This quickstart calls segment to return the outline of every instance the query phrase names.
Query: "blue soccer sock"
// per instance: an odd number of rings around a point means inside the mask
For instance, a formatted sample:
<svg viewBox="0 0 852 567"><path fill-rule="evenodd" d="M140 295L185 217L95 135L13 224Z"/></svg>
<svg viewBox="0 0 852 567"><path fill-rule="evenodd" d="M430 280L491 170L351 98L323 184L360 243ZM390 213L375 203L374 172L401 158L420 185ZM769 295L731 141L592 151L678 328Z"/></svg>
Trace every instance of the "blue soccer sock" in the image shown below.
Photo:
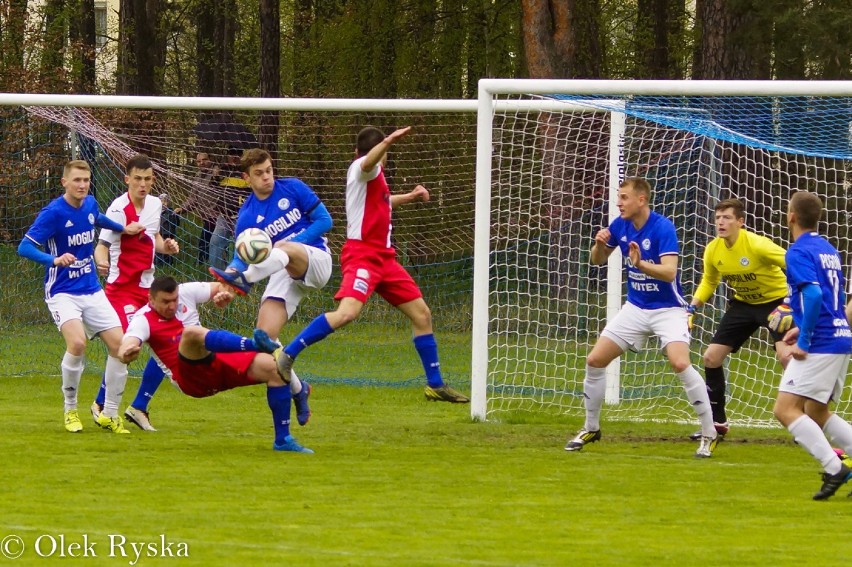
<svg viewBox="0 0 852 567"><path fill-rule="evenodd" d="M231 332L222 330L209 330L205 336L204 345L207 350L213 352L223 352L221 353L249 351L254 352L258 350L253 339L241 336Z"/></svg>
<svg viewBox="0 0 852 567"><path fill-rule="evenodd" d="M165 375L163 371L153 357L149 359L142 376L137 394L131 405L134 408L142 411L147 412L149 402L161 383Z"/></svg>
<svg viewBox="0 0 852 567"><path fill-rule="evenodd" d="M334 330L329 323L324 313L309 323L283 350L290 356L295 359L305 348L325 338L334 332Z"/></svg>
<svg viewBox="0 0 852 567"><path fill-rule="evenodd" d="M269 407L272 413L275 435L275 443L280 445L286 442L286 439L290 434L291 393L288 385L283 386L267 387L267 399Z"/></svg>
<svg viewBox="0 0 852 567"><path fill-rule="evenodd" d="M435 388L442 386L444 383L442 378L438 356L437 344L433 334L415 336L413 340L415 348L421 360L426 376L428 386Z"/></svg>
<svg viewBox="0 0 852 567"><path fill-rule="evenodd" d="M96 396L95 401L100 407L104 407L105 397L105 375L102 375L102 380Z"/></svg>

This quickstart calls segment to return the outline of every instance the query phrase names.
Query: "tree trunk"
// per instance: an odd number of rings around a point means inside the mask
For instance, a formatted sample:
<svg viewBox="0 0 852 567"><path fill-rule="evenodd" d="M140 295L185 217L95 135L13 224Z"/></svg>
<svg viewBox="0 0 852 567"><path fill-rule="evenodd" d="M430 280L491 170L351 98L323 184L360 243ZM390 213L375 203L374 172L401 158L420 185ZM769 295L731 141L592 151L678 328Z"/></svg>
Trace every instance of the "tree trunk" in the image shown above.
<svg viewBox="0 0 852 567"><path fill-rule="evenodd" d="M75 91L80 94L94 94L96 90L96 70L95 66L96 48L95 8L94 0L75 0L77 6L74 12L76 16L71 19L71 30Z"/></svg>
<svg viewBox="0 0 852 567"><path fill-rule="evenodd" d="M236 15L237 11L236 0L222 0L215 2L214 33L214 47L215 51L214 70L214 90L215 96L222 96L229 97L235 95L234 70L234 43L237 27Z"/></svg>
<svg viewBox="0 0 852 567"><path fill-rule="evenodd" d="M297 54L309 52L311 46L310 31L314 23L313 0L295 0L293 30L294 36L294 46L293 53L295 59L292 63L293 71L293 92L296 97L310 96L315 93L315 85L313 79L312 68Z"/></svg>
<svg viewBox="0 0 852 567"><path fill-rule="evenodd" d="M136 69L136 46L137 29L136 0L121 0L119 10L119 36L116 87L117 94L136 94L138 85Z"/></svg>
<svg viewBox="0 0 852 567"><path fill-rule="evenodd" d="M165 52L160 33L160 0L136 0L137 26L137 34L135 46L138 81L138 90L137 94L147 96L159 94L159 82L156 75L157 69L162 67L163 58L160 54Z"/></svg>
<svg viewBox="0 0 852 567"><path fill-rule="evenodd" d="M559 300L575 300L577 271L567 268L577 261L583 235L591 230L581 218L606 172L606 146L596 143L607 129L600 117L553 113L542 113L537 130L546 214L543 220L548 226L548 287L550 297ZM524 0L522 5L524 43L529 74L532 78L596 78L601 76L603 61L598 22L599 0L582 1L570 0L564 1ZM569 158L578 151L585 152L589 166L578 172ZM585 132L584 138L590 141L579 150L574 146L582 143L573 139L578 132ZM576 179L575 175L583 175L583 180ZM593 155L588 152L601 153L605 155Z"/></svg>
<svg viewBox="0 0 852 567"><path fill-rule="evenodd" d="M571 11L575 0L561 2L557 0L522 0L522 23L528 73L531 78L570 78L576 48L576 40L572 26L574 22Z"/></svg>
<svg viewBox="0 0 852 567"><path fill-rule="evenodd" d="M566 8L562 6L562 2L555 0L553 11L556 18L565 18L559 12L567 12L568 18L572 20L568 27L573 31L574 46L570 51L574 58L568 61L571 78L595 79L603 77L605 51L600 34L600 15L601 9L599 0L568 0ZM559 32L560 26L558 26L556 36L556 57L564 57L567 52L568 31Z"/></svg>
<svg viewBox="0 0 852 567"><path fill-rule="evenodd" d="M637 68L634 76L638 79L682 79L680 66L673 52L673 45L682 34L683 30L684 8L684 0L638 0L637 22L635 38L636 43Z"/></svg>
<svg viewBox="0 0 852 567"><path fill-rule="evenodd" d="M211 18L215 13L215 0L198 0L194 16L196 28L196 67L197 89L198 96L215 96L214 70L218 65L215 48L215 32L216 26L210 23Z"/></svg>
<svg viewBox="0 0 852 567"><path fill-rule="evenodd" d="M162 69L165 58L165 35L161 29L161 0L121 0L119 15L119 46L117 90L120 94L141 95L151 96L160 94L160 82L157 72Z"/></svg>
<svg viewBox="0 0 852 567"><path fill-rule="evenodd" d="M280 68L280 16L278 0L260 0L260 87L261 97L268 98L279 98L281 93ZM270 152L274 163L276 160L279 123L279 113L273 111L261 112L259 128L259 145Z"/></svg>
<svg viewBox="0 0 852 567"><path fill-rule="evenodd" d="M67 16L65 12L65 0L46 0L45 10L44 44L40 64L41 75L44 79L42 87L46 92L65 92L65 77L64 58L66 47Z"/></svg>
<svg viewBox="0 0 852 567"><path fill-rule="evenodd" d="M693 70L693 79L733 80L738 79L770 79L771 33L771 21L767 21L767 8L757 0L745 0L735 4L725 0L696 0L696 35Z"/></svg>
<svg viewBox="0 0 852 567"><path fill-rule="evenodd" d="M488 77L488 15L483 2L477 1L468 2L466 27L468 35L467 57L464 63L467 78L463 98L476 98L478 94L477 78Z"/></svg>

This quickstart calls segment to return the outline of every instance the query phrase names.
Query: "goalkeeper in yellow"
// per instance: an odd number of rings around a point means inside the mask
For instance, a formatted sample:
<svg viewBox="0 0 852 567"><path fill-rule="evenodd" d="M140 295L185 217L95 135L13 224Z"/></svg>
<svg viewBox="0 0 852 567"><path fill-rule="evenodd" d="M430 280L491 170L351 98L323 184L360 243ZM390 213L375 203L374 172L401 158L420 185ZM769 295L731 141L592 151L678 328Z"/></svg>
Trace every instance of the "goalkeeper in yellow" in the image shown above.
<svg viewBox="0 0 852 567"><path fill-rule="evenodd" d="M723 364L729 353L736 352L761 326L769 328L779 361L785 368L790 358L789 345L783 342L784 331L790 327L792 317L788 315L783 322L773 320L773 331L767 318L783 316L773 312L784 300L788 293L786 277L785 249L765 237L744 229L745 216L743 203L736 199L725 199L715 206L715 224L717 235L706 247L703 259L704 269L702 278L689 307L691 329L693 312L710 300L722 278L733 291L733 295L714 335L703 354L705 378L712 409L714 424L719 435L723 436L730 430L725 410L726 392L726 378Z"/></svg>

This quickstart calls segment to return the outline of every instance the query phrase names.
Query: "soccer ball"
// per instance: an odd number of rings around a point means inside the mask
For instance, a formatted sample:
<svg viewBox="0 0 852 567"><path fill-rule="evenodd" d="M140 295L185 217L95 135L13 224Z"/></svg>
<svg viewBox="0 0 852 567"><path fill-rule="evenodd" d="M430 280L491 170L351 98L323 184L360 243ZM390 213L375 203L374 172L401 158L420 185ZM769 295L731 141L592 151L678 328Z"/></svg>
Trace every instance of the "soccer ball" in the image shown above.
<svg viewBox="0 0 852 567"><path fill-rule="evenodd" d="M258 228L249 228L244 231L237 237L235 246L238 257L247 264L257 264L269 257L273 246L270 237L262 230Z"/></svg>

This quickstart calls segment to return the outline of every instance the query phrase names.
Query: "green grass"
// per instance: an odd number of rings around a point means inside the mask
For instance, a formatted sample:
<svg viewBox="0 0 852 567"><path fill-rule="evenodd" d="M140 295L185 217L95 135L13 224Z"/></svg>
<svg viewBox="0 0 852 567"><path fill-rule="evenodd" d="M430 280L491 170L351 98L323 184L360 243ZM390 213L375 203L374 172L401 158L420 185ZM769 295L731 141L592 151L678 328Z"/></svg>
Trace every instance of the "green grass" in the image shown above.
<svg viewBox="0 0 852 567"><path fill-rule="evenodd" d="M710 460L693 459L694 444L684 439L695 426L606 422L604 441L573 455L562 450L567 435L581 424L576 418L506 414L499 422L472 423L468 407L424 402L420 387L361 387L321 384L312 397L314 415L308 427L293 429L300 442L318 451L315 455L278 454L271 451L272 430L263 387L244 388L201 400L190 399L165 384L152 405L152 418L160 432L117 436L98 429L87 418L82 434L63 432L58 378L0 378L0 396L4 482L0 497L0 536L19 534L29 549L15 565L44 565L56 562L34 556L33 543L41 534L64 535L67 542L95 541L98 559L61 559L67 565L128 565L135 557L109 557L109 534L124 536L128 542L159 542L161 538L188 545L189 558L141 557L138 565L589 565L829 565L839 560L839 543L848 539L852 505L843 492L826 503L809 500L819 484L817 464L779 429L737 429ZM82 380L81 407L93 396L98 377L88 373Z"/></svg>

